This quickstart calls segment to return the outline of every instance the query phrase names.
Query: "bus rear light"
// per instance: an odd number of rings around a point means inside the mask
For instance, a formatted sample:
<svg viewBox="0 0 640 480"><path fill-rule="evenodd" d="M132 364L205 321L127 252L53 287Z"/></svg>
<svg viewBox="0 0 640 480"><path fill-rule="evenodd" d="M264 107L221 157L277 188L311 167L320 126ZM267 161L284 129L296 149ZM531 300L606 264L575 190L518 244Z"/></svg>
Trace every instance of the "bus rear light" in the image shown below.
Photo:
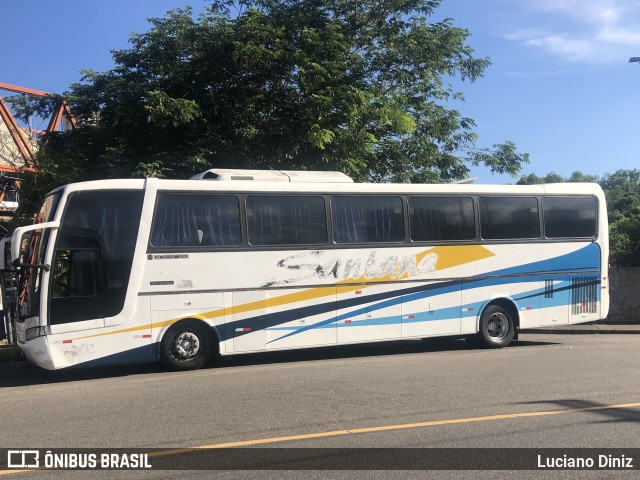
<svg viewBox="0 0 640 480"><path fill-rule="evenodd" d="M74 341L72 340L63 340L63 342L61 343L66 344L70 344Z"/></svg>

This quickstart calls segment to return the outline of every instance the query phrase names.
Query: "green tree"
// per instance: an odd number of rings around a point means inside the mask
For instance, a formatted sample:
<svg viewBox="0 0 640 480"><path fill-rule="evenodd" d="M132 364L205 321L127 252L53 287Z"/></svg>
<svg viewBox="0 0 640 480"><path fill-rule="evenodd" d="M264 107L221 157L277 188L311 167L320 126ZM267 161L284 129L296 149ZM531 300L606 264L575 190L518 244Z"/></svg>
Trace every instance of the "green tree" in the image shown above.
<svg viewBox="0 0 640 480"><path fill-rule="evenodd" d="M524 175L518 180L517 185L529 185L551 183L562 183L567 181L567 180L555 172L551 172L544 177L540 177L533 173Z"/></svg>
<svg viewBox="0 0 640 480"><path fill-rule="evenodd" d="M585 174L579 171L575 171L567 178L563 177L555 172L550 172L542 178L534 173L523 175L517 182L518 185L527 185L570 182L583 183L599 183L599 176Z"/></svg>
<svg viewBox="0 0 640 480"><path fill-rule="evenodd" d="M607 174L603 176L600 183L606 193L609 218L610 238L610 263L614 266L640 266L640 170L634 169L632 170L619 170L612 174Z"/></svg>
<svg viewBox="0 0 640 480"><path fill-rule="evenodd" d="M568 182L583 183L599 183L600 179L598 176L594 175L585 174L579 171L574 171L571 175L567 180Z"/></svg>
<svg viewBox="0 0 640 480"><path fill-rule="evenodd" d="M34 185L41 189L66 182L96 178L139 176L186 177L210 167L341 170L358 180L412 182L449 181L467 176L470 165L486 165L492 172L516 175L529 158L508 141L488 149L476 148L475 122L449 106L452 100L462 100L464 95L452 86L452 78L475 82L490 64L488 58L475 58L468 42L470 31L454 26L451 19L429 22L442 0L275 0L235 1L217 0L195 19L190 8L169 12L165 18L151 19L150 31L130 37L131 48L114 51L115 68L102 73L86 70L81 82L72 85L65 96L83 126L76 131L47 140L37 162L42 172ZM15 105L23 116L48 109L47 98L23 101Z"/></svg>

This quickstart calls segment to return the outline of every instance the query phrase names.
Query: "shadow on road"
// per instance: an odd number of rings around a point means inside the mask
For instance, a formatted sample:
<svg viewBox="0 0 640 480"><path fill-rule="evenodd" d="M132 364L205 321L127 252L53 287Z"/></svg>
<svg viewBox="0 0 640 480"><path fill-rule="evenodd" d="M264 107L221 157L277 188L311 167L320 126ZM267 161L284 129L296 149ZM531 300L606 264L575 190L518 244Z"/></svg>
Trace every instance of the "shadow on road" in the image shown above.
<svg viewBox="0 0 640 480"><path fill-rule="evenodd" d="M156 364L134 365L128 365L113 367L102 367L87 369L76 368L53 371L49 371L28 363L22 363L18 368L10 370L0 370L0 388L48 384L89 380L104 378L112 378L143 374L160 374L165 372L160 365Z"/></svg>
<svg viewBox="0 0 640 480"><path fill-rule="evenodd" d="M481 350L462 339L444 338L433 338L422 340L410 340L313 348L297 350L236 355L223 357L211 363L205 369L222 369L244 366L329 360L335 359L401 355L435 352L449 352ZM0 388L70 382L98 379L124 377L132 375L161 375L169 373L158 364L128 365L84 369L80 367L55 371L48 371L27 363L22 363L14 369L0 370ZM555 345L555 342L527 341L518 340L512 343L508 348L516 348Z"/></svg>
<svg viewBox="0 0 640 480"><path fill-rule="evenodd" d="M449 352L479 350L484 349L470 344L463 339L443 338L428 338L430 339L336 346L324 348L318 348L290 351L267 352L224 357L210 368L228 368L253 365L283 363L291 363L307 361L318 361L332 359L354 358L410 354L434 352ZM515 348L537 346L554 345L554 342L515 341L507 348Z"/></svg>
<svg viewBox="0 0 640 480"><path fill-rule="evenodd" d="M640 422L640 406L624 408L619 406L618 407L588 400L568 399L561 399L557 400L549 400L530 402L521 402L520 405L552 405L560 407L564 410L584 410L602 417L602 422Z"/></svg>

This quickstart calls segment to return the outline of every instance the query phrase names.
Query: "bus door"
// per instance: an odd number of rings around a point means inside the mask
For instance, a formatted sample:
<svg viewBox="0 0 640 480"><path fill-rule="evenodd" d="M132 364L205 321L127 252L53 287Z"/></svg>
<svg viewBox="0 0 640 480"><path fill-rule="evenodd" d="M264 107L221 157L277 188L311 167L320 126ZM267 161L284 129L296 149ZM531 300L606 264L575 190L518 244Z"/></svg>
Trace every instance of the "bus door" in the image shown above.
<svg viewBox="0 0 640 480"><path fill-rule="evenodd" d="M131 348L132 336L112 335L103 330L109 327L120 325L128 320L123 312L132 267L142 206L143 191L113 190L81 191L70 195L53 250L47 287L42 298L46 300L51 349L64 358L61 362L77 363L104 356L108 353L117 354ZM149 323L149 328L135 332L138 337L150 338L151 330ZM147 340L148 349L151 353L151 341ZM96 332L88 332L93 329L101 329Z"/></svg>
<svg viewBox="0 0 640 480"><path fill-rule="evenodd" d="M105 320L113 310L114 299L108 285L109 280L105 270L104 250L95 232L84 229L67 229L60 233L53 255L48 290L49 343L55 364L59 366L84 362L106 356L107 352L118 352L117 348L112 348L112 342L119 341L124 347L125 342L108 335L91 334L94 329L104 330Z"/></svg>

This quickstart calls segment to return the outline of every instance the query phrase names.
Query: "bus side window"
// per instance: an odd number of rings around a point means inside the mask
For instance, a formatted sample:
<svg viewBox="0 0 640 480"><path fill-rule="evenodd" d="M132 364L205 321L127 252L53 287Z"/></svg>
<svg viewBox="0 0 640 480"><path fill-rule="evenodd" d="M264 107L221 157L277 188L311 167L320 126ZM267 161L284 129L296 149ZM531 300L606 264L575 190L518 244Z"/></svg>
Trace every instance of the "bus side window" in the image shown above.
<svg viewBox="0 0 640 480"><path fill-rule="evenodd" d="M540 225L538 201L535 197L521 196L489 196L480 198L480 213L481 237L488 240L535 239L540 237Z"/></svg>
<svg viewBox="0 0 640 480"><path fill-rule="evenodd" d="M149 244L155 248L201 248L227 246L236 246L242 243L239 200L234 195L219 195L190 193L186 194L168 193L160 193L158 197L154 214L153 224Z"/></svg>
<svg viewBox="0 0 640 480"><path fill-rule="evenodd" d="M334 196L331 201L334 241L338 244L376 243L399 242L404 241L404 222L401 197L392 196Z"/></svg>
<svg viewBox="0 0 640 480"><path fill-rule="evenodd" d="M545 234L547 238L594 238L597 234L597 210L598 206L595 197L579 196L574 196L554 197L550 196L543 199L544 222Z"/></svg>

